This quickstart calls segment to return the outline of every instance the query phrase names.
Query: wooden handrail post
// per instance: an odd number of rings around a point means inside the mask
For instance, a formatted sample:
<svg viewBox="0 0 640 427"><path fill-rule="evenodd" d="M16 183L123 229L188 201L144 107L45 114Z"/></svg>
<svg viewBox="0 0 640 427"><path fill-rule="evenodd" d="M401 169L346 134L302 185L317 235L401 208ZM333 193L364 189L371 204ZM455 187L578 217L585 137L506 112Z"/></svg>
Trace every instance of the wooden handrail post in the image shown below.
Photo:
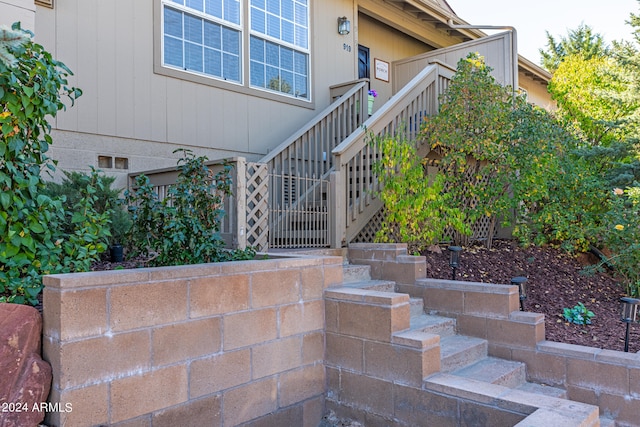
<svg viewBox="0 0 640 427"><path fill-rule="evenodd" d="M329 186L330 186L329 199L330 237L330 242L331 248L341 248L342 246L346 231L346 220L344 207L345 199L345 188L343 182L341 168L337 167L335 171L331 172ZM335 161L340 161L340 159L336 157Z"/></svg>
<svg viewBox="0 0 640 427"><path fill-rule="evenodd" d="M234 233L234 246L238 249L245 249L247 245L247 226L246 222L247 218L247 210L246 206L247 198L247 173L246 175L247 165L246 158L242 157L238 157L235 166L236 172L235 176L233 193L235 197L236 206L235 225L232 229Z"/></svg>

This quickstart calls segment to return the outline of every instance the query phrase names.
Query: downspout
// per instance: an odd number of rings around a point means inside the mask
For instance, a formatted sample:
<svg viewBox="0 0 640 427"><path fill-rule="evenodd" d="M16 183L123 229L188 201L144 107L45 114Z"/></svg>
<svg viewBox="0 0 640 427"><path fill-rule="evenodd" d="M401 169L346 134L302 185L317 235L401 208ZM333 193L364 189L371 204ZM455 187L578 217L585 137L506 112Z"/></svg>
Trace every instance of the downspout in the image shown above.
<svg viewBox="0 0 640 427"><path fill-rule="evenodd" d="M451 29L476 29L481 30L485 29L498 30L509 30L512 34L512 41L511 45L512 53L512 88L514 101L516 96L518 88L518 63L517 40L517 32L514 26L500 26L478 25L464 25L454 24L453 19L449 17L447 23Z"/></svg>

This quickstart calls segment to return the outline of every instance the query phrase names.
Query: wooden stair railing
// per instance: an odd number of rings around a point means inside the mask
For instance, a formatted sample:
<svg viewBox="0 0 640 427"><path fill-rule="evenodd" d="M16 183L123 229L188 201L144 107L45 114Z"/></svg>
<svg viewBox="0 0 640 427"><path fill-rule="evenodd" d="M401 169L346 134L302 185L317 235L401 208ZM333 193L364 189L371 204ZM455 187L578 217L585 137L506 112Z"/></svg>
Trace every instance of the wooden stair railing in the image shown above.
<svg viewBox="0 0 640 427"><path fill-rule="evenodd" d="M379 147L370 142L370 136L393 135L403 132L408 140L414 140L419 132L421 123L424 118L437 113L439 95L443 93L455 71L442 63L433 63L426 67L388 101L360 127L332 151L333 159L333 170L330 176L330 209L332 222L330 226L331 232L331 247L340 247L349 243L382 208L382 203L375 195L380 189L380 184L373 172L373 166L379 155Z"/></svg>
<svg viewBox="0 0 640 427"><path fill-rule="evenodd" d="M270 179L269 184L269 248L284 247L329 246L328 216L326 202L326 191L328 176L333 167L332 150L361 126L368 118L367 110L368 80L363 79L331 87L331 96L336 100L297 132L273 150L259 161L268 165ZM314 218L311 222L313 230L299 225L306 218Z"/></svg>

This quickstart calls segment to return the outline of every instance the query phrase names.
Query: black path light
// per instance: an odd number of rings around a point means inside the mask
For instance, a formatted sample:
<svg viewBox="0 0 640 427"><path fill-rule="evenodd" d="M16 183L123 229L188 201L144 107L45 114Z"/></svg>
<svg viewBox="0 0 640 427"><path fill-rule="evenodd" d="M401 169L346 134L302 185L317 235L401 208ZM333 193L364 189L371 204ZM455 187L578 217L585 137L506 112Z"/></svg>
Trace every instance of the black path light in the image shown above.
<svg viewBox="0 0 640 427"><path fill-rule="evenodd" d="M640 299L637 299L628 297L624 297L620 299L621 305L621 320L626 323L626 327L625 344L624 351L628 352L629 339L630 327L630 323L635 322L636 320L638 308L638 304L640 304Z"/></svg>
<svg viewBox="0 0 640 427"><path fill-rule="evenodd" d="M519 276L511 279L511 285L519 286L518 287L519 293L520 307L520 311L524 311L524 301L527 297L526 296L526 283L528 279L525 277Z"/></svg>
<svg viewBox="0 0 640 427"><path fill-rule="evenodd" d="M452 269L452 280L456 280L456 269L459 267L460 263L460 253L462 249L460 246L450 246L447 248L450 252L450 259L449 264Z"/></svg>

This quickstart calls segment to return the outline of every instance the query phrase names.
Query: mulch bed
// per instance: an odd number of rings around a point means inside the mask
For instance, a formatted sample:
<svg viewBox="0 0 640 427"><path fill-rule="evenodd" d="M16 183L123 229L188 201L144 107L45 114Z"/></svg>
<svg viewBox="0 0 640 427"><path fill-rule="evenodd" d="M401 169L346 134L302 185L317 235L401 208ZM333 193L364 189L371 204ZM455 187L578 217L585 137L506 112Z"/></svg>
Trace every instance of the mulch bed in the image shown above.
<svg viewBox="0 0 640 427"><path fill-rule="evenodd" d="M489 250L482 246L465 247L461 253L460 266L457 270L457 280L502 284L509 284L512 277L527 276L527 298L524 303L525 310L545 314L546 340L620 351L624 350L625 325L620 319L620 297L625 296L624 289L611 274L603 273L585 275L584 266L597 262L597 258L588 254L573 256L559 249L548 247L538 247L520 248L515 241L494 241L493 249ZM444 246L440 252L428 251L422 254L427 257L427 277L445 279L451 279L452 271L449 265L449 253ZM580 302L595 314L590 325L576 325L565 321L562 315L564 308L572 308ZM640 323L631 324L629 352L640 352Z"/></svg>

